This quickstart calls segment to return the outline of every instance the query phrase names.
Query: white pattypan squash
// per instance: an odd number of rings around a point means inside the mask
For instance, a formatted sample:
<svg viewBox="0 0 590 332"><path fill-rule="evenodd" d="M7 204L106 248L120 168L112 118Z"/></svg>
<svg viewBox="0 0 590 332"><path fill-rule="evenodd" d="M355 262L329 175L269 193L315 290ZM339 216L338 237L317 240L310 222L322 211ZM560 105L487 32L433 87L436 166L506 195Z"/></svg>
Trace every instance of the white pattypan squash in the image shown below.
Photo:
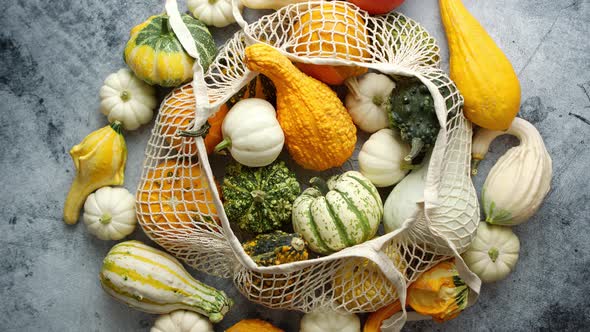
<svg viewBox="0 0 590 332"><path fill-rule="evenodd" d="M377 187L385 187L393 185L402 180L409 171L405 166L404 157L410 153L410 148L408 144L403 142L398 132L388 129L382 129L371 135L363 145L358 157L360 172L372 182Z"/></svg>
<svg viewBox="0 0 590 332"><path fill-rule="evenodd" d="M300 324L300 332L361 332L361 324L357 315L349 313L341 313L327 309L304 314Z"/></svg>
<svg viewBox="0 0 590 332"><path fill-rule="evenodd" d="M345 105L349 112L354 122L361 130L371 133L389 127L389 120L386 105L390 95L396 86L395 82L385 75L373 73L367 73L359 78L353 77L345 81L349 91L345 99Z"/></svg>
<svg viewBox="0 0 590 332"><path fill-rule="evenodd" d="M476 236L470 247L462 256L465 262L472 272L478 275L483 282L494 282L504 279L514 268L519 256L520 245L518 237L512 231L510 227L489 225L483 222L479 224Z"/></svg>
<svg viewBox="0 0 590 332"><path fill-rule="evenodd" d="M531 124L522 118L515 118L510 128L505 132L494 131L486 129L480 129L473 138L472 155L474 162L473 172L477 173L477 163L484 158L489 148L490 143L498 136L508 134L515 136L520 140L520 145L510 149L498 160L489 173L483 186L481 203L486 215L486 222L493 224L512 226L525 222L539 209L550 188L552 176L552 160L537 129Z"/></svg>
<svg viewBox="0 0 590 332"><path fill-rule="evenodd" d="M194 312L185 310L179 310L159 316L155 322L154 326L150 330L150 332L213 332L214 330L212 325L208 318Z"/></svg>
<svg viewBox="0 0 590 332"><path fill-rule="evenodd" d="M257 98L248 98L240 101L233 106L223 120L222 129L224 140L218 144L214 151L218 152L223 149L228 148L233 158L241 164L250 167L260 167L269 165L276 159L282 150L284 143L284 134L276 117L276 113L274 108L270 103L265 100Z"/></svg>
<svg viewBox="0 0 590 332"><path fill-rule="evenodd" d="M119 240L132 233L134 230L136 222L135 197L124 188L118 187L103 187L87 197L84 206L83 220L88 228L89 232L95 235L102 240Z"/></svg>
<svg viewBox="0 0 590 332"><path fill-rule="evenodd" d="M384 214L383 219L384 229L386 233L392 232L402 227L404 222L415 214L418 209L417 203L424 200L424 191L426 183L426 179L428 172L429 158L426 157L421 168L414 170L395 186L384 203Z"/></svg>
<svg viewBox="0 0 590 332"><path fill-rule="evenodd" d="M194 17L200 20L208 26L225 27L237 21L233 17L232 0L187 0L187 7ZM242 5L239 1L239 9L242 10Z"/></svg>
<svg viewBox="0 0 590 332"><path fill-rule="evenodd" d="M129 130L135 130L140 126L147 123L152 119L153 111L157 102L154 88L149 85L138 78L128 68L123 68L107 77L103 85L100 90L100 109L102 113L108 117L109 122L118 121L122 123L124 129Z"/></svg>

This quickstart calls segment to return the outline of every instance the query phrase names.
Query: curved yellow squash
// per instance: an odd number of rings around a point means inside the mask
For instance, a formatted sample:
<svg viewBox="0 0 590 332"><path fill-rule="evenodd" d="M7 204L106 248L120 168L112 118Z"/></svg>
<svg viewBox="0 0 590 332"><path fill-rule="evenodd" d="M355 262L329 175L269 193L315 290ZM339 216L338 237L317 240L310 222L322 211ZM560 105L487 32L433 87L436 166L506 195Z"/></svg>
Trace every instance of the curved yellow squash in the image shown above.
<svg viewBox="0 0 590 332"><path fill-rule="evenodd" d="M508 129L519 110L521 94L520 85L516 74L510 62L479 22L469 13L460 0L440 0L441 17L446 31L450 53L450 76L457 85L465 100L464 109L465 116L474 123L485 128L495 130L504 130Z"/></svg>

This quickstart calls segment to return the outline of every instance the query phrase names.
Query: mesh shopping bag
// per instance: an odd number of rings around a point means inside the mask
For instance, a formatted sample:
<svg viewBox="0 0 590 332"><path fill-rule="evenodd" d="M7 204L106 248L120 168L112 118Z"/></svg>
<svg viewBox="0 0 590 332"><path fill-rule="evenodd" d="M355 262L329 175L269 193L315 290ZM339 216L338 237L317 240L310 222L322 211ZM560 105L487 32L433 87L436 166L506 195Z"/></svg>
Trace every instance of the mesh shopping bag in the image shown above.
<svg viewBox="0 0 590 332"><path fill-rule="evenodd" d="M418 24L402 14L393 12L385 16L372 17L348 2L311 1L287 6L250 24L244 21L235 6L234 14L242 28L221 49L215 61L205 74L196 60L193 82L177 89L164 100L147 146L143 171L137 194L137 213L140 224L149 237L190 266L214 275L233 278L235 285L251 301L270 307L308 312L323 307L350 312L372 312L399 299L405 308L406 287L420 275L440 261L454 257L460 274L472 290L471 302L475 300L480 286L479 279L467 269L459 254L467 249L475 234L479 220L479 210L475 190L470 178L471 125L462 114L462 98L454 84L439 67L439 49L434 39ZM181 136L186 131L199 132L218 108L258 75L248 69L243 61L245 47L257 43L267 43L295 62L322 65L354 66L396 76L415 77L424 83L433 97L437 116L441 127L429 163L423 202L419 203L418 212L395 231L324 257L270 267L258 267L244 251L225 214L219 191L210 166L203 138L197 135ZM172 27L189 54L198 57L192 38L182 23L174 0L168 0L166 6ZM400 328L405 323L406 313L404 309L401 315L384 324L384 328ZM318 31L330 38L317 38ZM354 163L348 163L342 169L354 167Z"/></svg>

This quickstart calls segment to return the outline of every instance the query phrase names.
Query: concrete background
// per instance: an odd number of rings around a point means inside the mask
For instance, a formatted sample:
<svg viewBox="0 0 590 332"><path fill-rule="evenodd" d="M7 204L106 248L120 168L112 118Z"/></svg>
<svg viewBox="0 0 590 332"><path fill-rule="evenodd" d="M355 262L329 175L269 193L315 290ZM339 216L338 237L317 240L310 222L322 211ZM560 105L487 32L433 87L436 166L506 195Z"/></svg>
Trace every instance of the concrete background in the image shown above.
<svg viewBox="0 0 590 332"><path fill-rule="evenodd" d="M3 0L0 4L0 175L2 185L0 225L0 331L147 331L156 317L136 311L114 301L101 290L97 276L102 259L113 243L100 241L89 234L83 225L65 226L62 221L63 202L73 176L73 166L67 152L88 133L106 124L106 118L98 112L98 91L105 77L123 66L122 51L130 29L150 15L162 11L162 1L123 0L77 1ZM539 213L526 224L515 228L521 240L521 257L515 272L502 282L484 286L478 303L455 320L442 325L428 322L406 324L407 331L437 330L444 331L468 330L487 331L590 330L590 178L587 173L590 159L590 0L511 0L479 1L465 0L466 5L488 30L512 61L522 83L522 116L535 124L543 136L554 161L554 174L552 189ZM223 289L236 300L236 306L218 327L220 331L244 317L258 317L269 320L288 331L297 331L300 315L292 312L271 311L247 302L235 289L231 282L194 273L197 278ZM409 0L400 10L423 24L439 40L446 68L447 50L436 0ZM125 186L133 193L137 185L151 124L137 131L125 133L129 151ZM491 158L483 163L481 174L485 174L498 156L517 141L500 138L493 146ZM213 31L218 43L229 36L237 27ZM147 240L138 229L131 238ZM481 187L484 175L475 178L477 188Z"/></svg>

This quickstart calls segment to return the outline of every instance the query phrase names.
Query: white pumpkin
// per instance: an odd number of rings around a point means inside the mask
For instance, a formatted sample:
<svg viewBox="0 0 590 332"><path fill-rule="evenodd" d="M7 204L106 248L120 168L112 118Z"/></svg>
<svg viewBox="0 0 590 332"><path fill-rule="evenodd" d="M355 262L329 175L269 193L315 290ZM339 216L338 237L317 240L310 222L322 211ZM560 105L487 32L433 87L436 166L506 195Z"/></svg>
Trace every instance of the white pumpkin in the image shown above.
<svg viewBox="0 0 590 332"><path fill-rule="evenodd" d="M392 232L402 227L404 222L415 214L418 209L417 203L424 200L424 192L428 170L429 158L426 157L421 168L414 170L395 186L389 195L384 205L384 215L383 217L384 229L386 233Z"/></svg>
<svg viewBox="0 0 590 332"><path fill-rule="evenodd" d="M138 78L128 68L123 68L107 77L103 85L100 90L100 109L103 114L107 116L109 122L118 121L122 123L124 129L129 130L133 130L151 121L153 114L153 110L156 106L157 102L154 88Z"/></svg>
<svg viewBox="0 0 590 332"><path fill-rule="evenodd" d="M385 187L393 185L397 183L403 179L409 170L405 165L404 159L410 152L410 147L407 143L403 142L398 132L390 129L381 129L372 135L363 145L358 157L360 172L372 182L376 187Z"/></svg>
<svg viewBox="0 0 590 332"><path fill-rule="evenodd" d="M332 177L327 183L318 177L311 180L312 187L306 189L293 203L292 219L295 232L299 233L308 242L310 250L322 254L329 254L371 239L375 236L383 214L383 205L379 194L375 186L365 177L361 173L354 171L349 171L340 175Z"/></svg>
<svg viewBox="0 0 590 332"><path fill-rule="evenodd" d="M195 312L184 310L179 310L159 316L155 322L154 326L150 330L150 332L214 332L213 326L209 320L209 319Z"/></svg>
<svg viewBox="0 0 590 332"><path fill-rule="evenodd" d="M386 105L390 95L396 86L395 82L385 75L373 73L367 73L359 78L353 77L349 79L345 83L349 90L345 100L345 105L349 112L355 124L362 130L366 132L373 133L381 129L389 127L389 122Z"/></svg>
<svg viewBox="0 0 590 332"><path fill-rule="evenodd" d="M518 260L520 247L519 239L512 231L510 227L489 225L483 222L479 224L476 236L471 245L466 252L462 254L463 259L472 272L478 275L483 282L493 282L501 280L507 277L514 268Z"/></svg>
<svg viewBox="0 0 590 332"><path fill-rule="evenodd" d="M361 325L360 320L356 314L348 313L342 313L328 309L325 309L305 314L302 318L300 325L300 332L361 332Z"/></svg>
<svg viewBox="0 0 590 332"><path fill-rule="evenodd" d="M233 106L224 119L222 126L223 141L217 145L215 152L228 148L233 158L241 164L250 167L260 167L269 165L276 159L282 150L284 143L284 134L276 117L276 113L274 108L270 103L265 100L256 98L248 98L240 101Z"/></svg>
<svg viewBox="0 0 590 332"><path fill-rule="evenodd" d="M87 197L84 206L83 220L87 227L89 232L102 240L119 240L130 234L134 231L136 223L135 198L127 189L119 187L103 187Z"/></svg>
<svg viewBox="0 0 590 332"><path fill-rule="evenodd" d="M232 0L187 0L187 7L194 17L200 20L207 25L218 27L224 27L236 22L232 10ZM239 1L239 9L242 10L242 5Z"/></svg>
<svg viewBox="0 0 590 332"><path fill-rule="evenodd" d="M508 150L494 165L488 175L482 189L482 198L481 202L486 216L486 222L496 224L510 226L520 224L528 220L540 207L549 190L552 177L552 160L537 129L531 124L522 118L515 118L511 126L506 132L502 132L480 129L476 134L473 140L472 153L474 164L473 172L477 173L477 163L484 158L489 148L490 143L498 136L508 134L516 136L520 141L519 145Z"/></svg>

